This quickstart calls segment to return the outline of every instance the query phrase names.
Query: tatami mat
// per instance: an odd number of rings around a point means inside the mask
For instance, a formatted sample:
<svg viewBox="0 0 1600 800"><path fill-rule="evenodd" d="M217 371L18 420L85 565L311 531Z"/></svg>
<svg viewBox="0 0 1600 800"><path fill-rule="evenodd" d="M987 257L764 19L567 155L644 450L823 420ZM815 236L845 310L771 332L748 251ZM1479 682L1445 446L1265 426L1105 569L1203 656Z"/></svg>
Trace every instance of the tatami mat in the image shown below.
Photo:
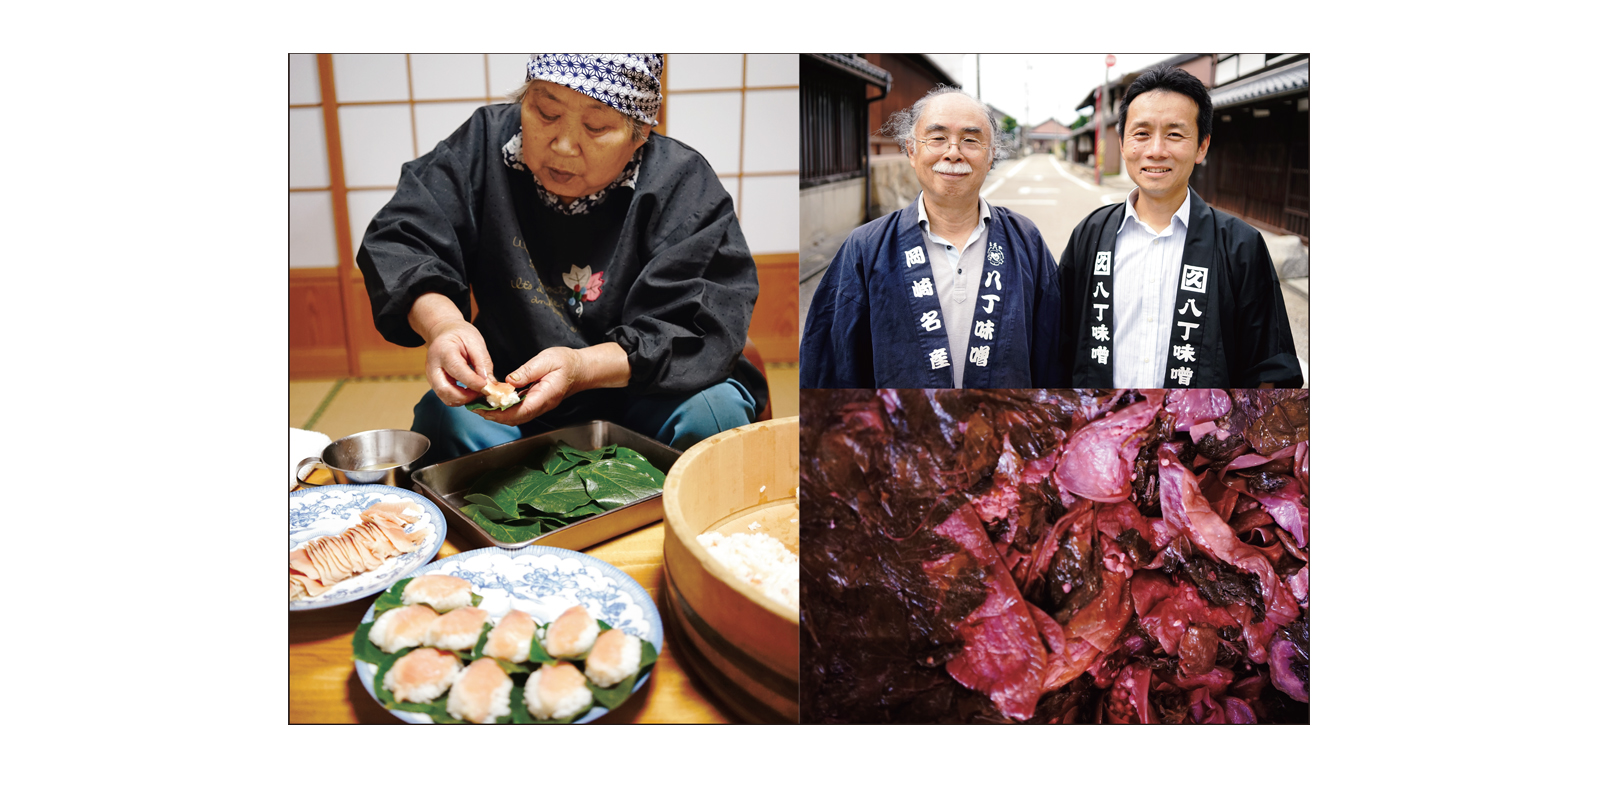
<svg viewBox="0 0 1600 800"><path fill-rule="evenodd" d="M385 428L410 429L413 407L429 386L422 376L401 377L290 381L289 394L290 427L315 430L335 439L362 431ZM799 408L797 364L767 364L767 370L774 417L797 416Z"/></svg>

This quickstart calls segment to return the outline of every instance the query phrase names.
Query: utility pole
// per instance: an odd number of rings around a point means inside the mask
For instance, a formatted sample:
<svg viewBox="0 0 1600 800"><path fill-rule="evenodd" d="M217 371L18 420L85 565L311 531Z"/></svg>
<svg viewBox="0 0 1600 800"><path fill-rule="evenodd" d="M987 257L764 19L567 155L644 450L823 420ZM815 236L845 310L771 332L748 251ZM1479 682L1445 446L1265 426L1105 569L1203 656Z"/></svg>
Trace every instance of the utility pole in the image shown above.
<svg viewBox="0 0 1600 800"><path fill-rule="evenodd" d="M1103 169L1103 145L1102 130L1105 126L1105 119L1110 109L1109 86L1109 68L1115 65L1116 61L1114 54L1107 54L1105 62L1105 71L1103 83L1096 102L1096 155L1095 178L1097 186L1102 185Z"/></svg>

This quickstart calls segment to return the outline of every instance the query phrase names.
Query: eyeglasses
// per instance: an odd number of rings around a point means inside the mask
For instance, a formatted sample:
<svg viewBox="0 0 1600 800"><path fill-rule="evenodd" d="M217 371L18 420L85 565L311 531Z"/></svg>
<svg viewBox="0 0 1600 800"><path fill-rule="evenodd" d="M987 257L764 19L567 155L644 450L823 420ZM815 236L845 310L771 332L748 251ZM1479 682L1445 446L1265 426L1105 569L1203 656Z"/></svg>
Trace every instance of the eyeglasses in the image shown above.
<svg viewBox="0 0 1600 800"><path fill-rule="evenodd" d="M988 145L980 140L972 137L961 138L958 142L953 142L948 137L941 135L937 135L924 139L914 139L929 147L936 154L944 154L952 144L958 144L961 152L969 156L977 156L982 154L988 149Z"/></svg>

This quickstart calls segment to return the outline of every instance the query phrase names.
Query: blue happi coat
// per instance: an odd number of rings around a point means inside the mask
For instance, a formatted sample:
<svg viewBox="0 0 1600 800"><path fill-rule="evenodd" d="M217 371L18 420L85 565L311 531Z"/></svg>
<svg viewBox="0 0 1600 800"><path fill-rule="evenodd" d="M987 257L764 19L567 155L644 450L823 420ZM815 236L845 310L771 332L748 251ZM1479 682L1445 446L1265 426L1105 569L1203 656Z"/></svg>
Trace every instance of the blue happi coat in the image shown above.
<svg viewBox="0 0 1600 800"><path fill-rule="evenodd" d="M931 257L944 255L927 253L915 203L855 229L835 255L813 298L801 343L801 388L953 388L951 359L964 359L963 388L1054 388L1064 386L1058 343L1060 297L1057 266L1036 226L1024 216L993 205L977 304L967 353L952 353L937 294L931 290Z"/></svg>

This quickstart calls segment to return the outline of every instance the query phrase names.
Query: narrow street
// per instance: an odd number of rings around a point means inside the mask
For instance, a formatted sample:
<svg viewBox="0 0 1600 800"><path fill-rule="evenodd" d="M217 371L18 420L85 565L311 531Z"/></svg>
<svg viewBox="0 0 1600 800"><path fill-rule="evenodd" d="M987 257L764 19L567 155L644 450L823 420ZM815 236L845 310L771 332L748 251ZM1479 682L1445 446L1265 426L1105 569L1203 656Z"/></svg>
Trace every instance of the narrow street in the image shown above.
<svg viewBox="0 0 1600 800"><path fill-rule="evenodd" d="M1085 216L1098 207L1124 200L1133 185L1121 176L1113 176L1114 181L1098 187L1091 180L1078 177L1060 159L1041 153L1000 163L986 180L982 195L991 205L1003 206L1032 220L1039 227L1053 257L1060 258L1073 229Z"/></svg>

